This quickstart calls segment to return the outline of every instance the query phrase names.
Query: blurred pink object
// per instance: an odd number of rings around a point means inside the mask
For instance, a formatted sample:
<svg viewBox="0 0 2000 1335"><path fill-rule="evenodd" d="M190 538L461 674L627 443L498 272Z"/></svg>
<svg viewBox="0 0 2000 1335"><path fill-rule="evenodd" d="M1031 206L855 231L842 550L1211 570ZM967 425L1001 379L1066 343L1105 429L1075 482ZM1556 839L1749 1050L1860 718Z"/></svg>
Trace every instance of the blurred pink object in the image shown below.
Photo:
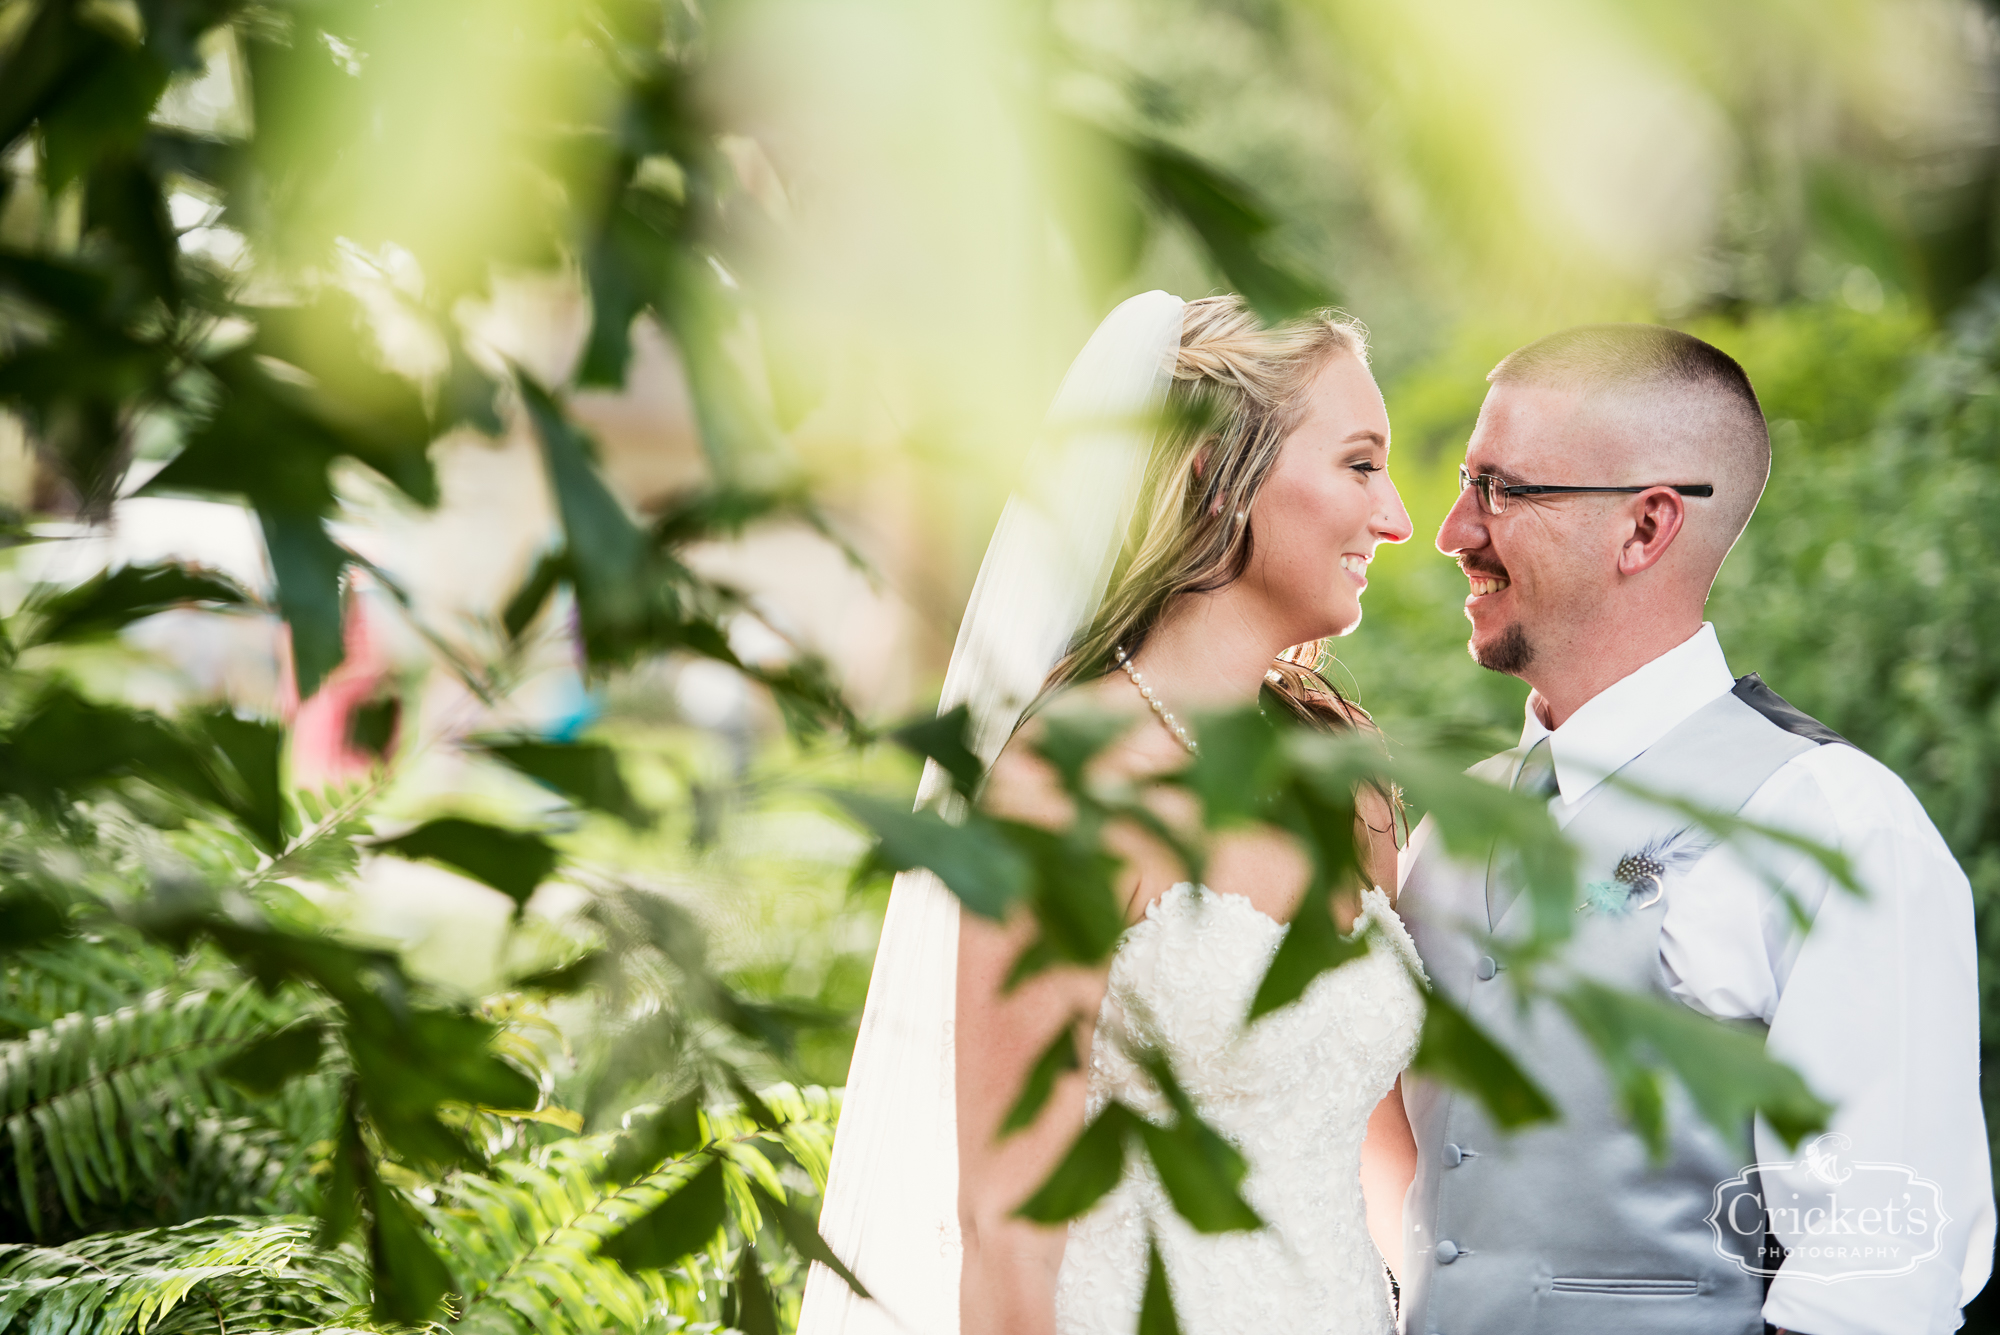
<svg viewBox="0 0 2000 1335"><path fill-rule="evenodd" d="M344 621L344 659L309 699L298 703L287 638L283 693L292 732L291 779L296 786L310 789L367 775L394 747L398 728L391 722L380 754L357 739L356 726L364 707L393 699L390 661L384 652L369 601L358 588L350 590Z"/></svg>

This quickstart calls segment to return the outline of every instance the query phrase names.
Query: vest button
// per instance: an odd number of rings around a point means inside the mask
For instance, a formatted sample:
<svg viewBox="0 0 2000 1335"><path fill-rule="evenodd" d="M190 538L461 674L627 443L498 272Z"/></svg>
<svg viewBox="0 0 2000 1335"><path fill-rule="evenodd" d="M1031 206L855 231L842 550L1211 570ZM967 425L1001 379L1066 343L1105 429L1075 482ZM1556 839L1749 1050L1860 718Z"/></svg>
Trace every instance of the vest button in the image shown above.
<svg viewBox="0 0 2000 1335"><path fill-rule="evenodd" d="M1455 1262L1461 1255L1470 1254L1463 1252L1453 1241L1446 1239L1437 1244L1435 1248L1435 1255L1439 1264L1449 1265Z"/></svg>
<svg viewBox="0 0 2000 1335"><path fill-rule="evenodd" d="M1475 973L1477 978L1484 981L1494 978L1498 970L1498 964L1491 955L1480 957L1475 967Z"/></svg>
<svg viewBox="0 0 2000 1335"><path fill-rule="evenodd" d="M1448 1142L1442 1149L1440 1157L1445 1168L1455 1168L1460 1166L1463 1160L1463 1153L1460 1146Z"/></svg>

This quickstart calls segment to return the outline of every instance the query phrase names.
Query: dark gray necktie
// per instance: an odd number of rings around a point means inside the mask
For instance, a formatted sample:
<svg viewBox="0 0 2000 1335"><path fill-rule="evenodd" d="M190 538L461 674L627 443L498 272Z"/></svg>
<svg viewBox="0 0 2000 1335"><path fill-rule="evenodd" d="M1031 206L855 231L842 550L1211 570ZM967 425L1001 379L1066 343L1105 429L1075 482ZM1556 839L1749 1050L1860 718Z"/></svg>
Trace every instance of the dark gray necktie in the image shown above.
<svg viewBox="0 0 2000 1335"><path fill-rule="evenodd" d="M1525 756L1511 786L1515 792L1546 800L1559 791L1549 735L1544 735ZM1498 854L1489 859L1485 890L1490 929L1494 929L1520 892L1512 877L1503 878L1497 874Z"/></svg>

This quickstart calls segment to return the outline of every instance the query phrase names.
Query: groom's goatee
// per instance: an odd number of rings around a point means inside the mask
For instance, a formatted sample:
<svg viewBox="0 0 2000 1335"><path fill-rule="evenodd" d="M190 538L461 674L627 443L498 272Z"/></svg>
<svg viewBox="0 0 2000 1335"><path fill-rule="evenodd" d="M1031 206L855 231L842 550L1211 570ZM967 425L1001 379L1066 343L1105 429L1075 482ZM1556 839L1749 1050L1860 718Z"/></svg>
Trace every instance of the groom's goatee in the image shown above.
<svg viewBox="0 0 2000 1335"><path fill-rule="evenodd" d="M1491 644L1482 649L1476 640L1468 640L1468 649L1473 660L1480 666L1503 674L1518 675L1530 664L1534 656L1533 647L1521 626L1516 623L1508 625Z"/></svg>

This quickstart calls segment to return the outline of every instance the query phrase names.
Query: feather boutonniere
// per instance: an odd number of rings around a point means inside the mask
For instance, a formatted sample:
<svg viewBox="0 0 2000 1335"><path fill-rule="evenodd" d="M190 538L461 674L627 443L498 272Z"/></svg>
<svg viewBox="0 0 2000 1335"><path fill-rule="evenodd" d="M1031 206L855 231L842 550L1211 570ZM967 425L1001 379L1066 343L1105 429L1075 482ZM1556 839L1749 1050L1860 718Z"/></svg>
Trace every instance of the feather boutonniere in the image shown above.
<svg viewBox="0 0 2000 1335"><path fill-rule="evenodd" d="M1610 879L1589 882L1577 911L1616 917L1655 906L1662 897L1667 876L1689 868L1715 846L1713 838L1697 837L1693 826L1681 828L1617 859Z"/></svg>

